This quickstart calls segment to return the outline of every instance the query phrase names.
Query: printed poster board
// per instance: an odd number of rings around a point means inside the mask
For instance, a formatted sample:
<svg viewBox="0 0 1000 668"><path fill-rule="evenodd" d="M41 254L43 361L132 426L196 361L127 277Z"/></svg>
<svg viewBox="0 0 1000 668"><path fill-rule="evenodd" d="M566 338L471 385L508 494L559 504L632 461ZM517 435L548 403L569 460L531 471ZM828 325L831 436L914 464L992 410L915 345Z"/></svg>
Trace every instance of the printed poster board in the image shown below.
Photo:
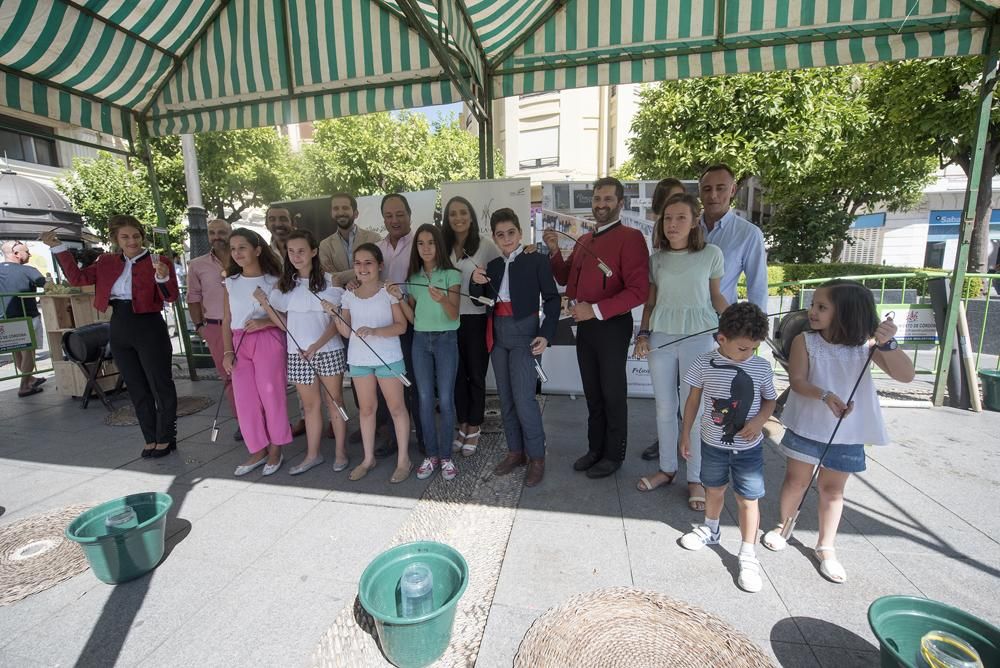
<svg viewBox="0 0 1000 668"><path fill-rule="evenodd" d="M10 319L0 319L0 353L6 353L23 350L29 350L37 348L32 318L14 318Z"/></svg>
<svg viewBox="0 0 1000 668"><path fill-rule="evenodd" d="M938 337L933 308L930 304L878 304L877 308L880 321L884 320L889 313L893 311L893 321L897 328L896 339L898 343L903 344L907 343L912 344L919 343L938 344Z"/></svg>
<svg viewBox="0 0 1000 668"><path fill-rule="evenodd" d="M473 205L479 224L481 234L490 235L489 219L492 213L501 208L511 208L517 215L524 233L524 243L531 243L531 209L530 178L513 178L511 179L477 180L446 182L441 185L441 208L442 216L447 203L452 197L459 196L464 197Z"/></svg>

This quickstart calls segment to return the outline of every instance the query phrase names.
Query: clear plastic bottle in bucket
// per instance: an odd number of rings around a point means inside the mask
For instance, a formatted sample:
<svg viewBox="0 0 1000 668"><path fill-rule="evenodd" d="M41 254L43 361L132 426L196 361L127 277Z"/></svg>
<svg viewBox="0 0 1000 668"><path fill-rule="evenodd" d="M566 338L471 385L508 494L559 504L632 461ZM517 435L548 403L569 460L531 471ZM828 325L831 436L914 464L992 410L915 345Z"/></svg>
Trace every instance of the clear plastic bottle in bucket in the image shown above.
<svg viewBox="0 0 1000 668"><path fill-rule="evenodd" d="M433 611L433 577L430 569L424 562L415 562L408 565L404 570L400 580L401 604L401 616L405 618L420 617Z"/></svg>
<svg viewBox="0 0 1000 668"><path fill-rule="evenodd" d="M920 652L917 666L933 668L983 668L984 665L975 649L964 640L952 634L942 631L931 631L923 636L920 643Z"/></svg>
<svg viewBox="0 0 1000 668"><path fill-rule="evenodd" d="M110 531L123 531L138 526L137 516L134 510L131 506L126 506L118 512L109 515L105 517L105 527Z"/></svg>

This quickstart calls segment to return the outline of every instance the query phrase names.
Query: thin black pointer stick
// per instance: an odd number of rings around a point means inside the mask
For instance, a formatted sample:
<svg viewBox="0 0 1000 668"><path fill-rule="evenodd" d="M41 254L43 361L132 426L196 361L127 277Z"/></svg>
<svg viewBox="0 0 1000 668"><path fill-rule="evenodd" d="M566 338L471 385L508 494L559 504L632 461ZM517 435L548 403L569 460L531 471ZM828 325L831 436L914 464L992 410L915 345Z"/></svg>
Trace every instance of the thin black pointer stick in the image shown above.
<svg viewBox="0 0 1000 668"><path fill-rule="evenodd" d="M217 407L213 421L210 438L211 443L216 442L219 432L217 424L222 402L224 398L227 385L232 382L230 373L230 379L223 379L223 384L219 399L217 403ZM235 346L233 362L233 368L236 365L238 352L242 343L246 336L245 333L241 338L239 343ZM233 416L236 417L238 423L238 416Z"/></svg>
<svg viewBox="0 0 1000 668"><path fill-rule="evenodd" d="M476 297L460 291L457 293L461 296L467 297L472 300L477 301L483 305L492 307L494 304L494 300L484 297ZM390 283L391 286L409 286L432 287L428 284L422 283L402 282Z"/></svg>
<svg viewBox="0 0 1000 668"><path fill-rule="evenodd" d="M575 237L565 232L552 228L548 228L550 229L558 234L560 234L573 241L574 245L582 249L597 260L599 269L604 273L607 278L612 278L613 272L607 264L587 246L583 244Z"/></svg>
<svg viewBox="0 0 1000 668"><path fill-rule="evenodd" d="M538 356L532 355L532 357L536 373L539 378L540 382L545 383L548 381L548 377L539 363ZM484 304L493 307L494 301L484 297L474 297L467 295L472 299L477 300ZM491 287L499 299L499 291L495 286L491 278L484 272ZM472 257L468 255L467 251L463 247L463 255L474 263L477 269L481 266L476 264ZM529 349L531 348L529 343Z"/></svg>
<svg viewBox="0 0 1000 668"><path fill-rule="evenodd" d="M651 350L658 350L677 343L681 341L708 333L711 333L717 331L718 327L713 328L694 333L660 345ZM794 310L765 314L768 317L775 317L791 313L807 311L809 309L796 309Z"/></svg>
<svg viewBox="0 0 1000 668"><path fill-rule="evenodd" d="M359 336L349 322L331 305L314 292L310 291L324 306L324 310L328 313L336 317L348 327L354 336L364 344L380 361L385 368L395 373L388 363L379 355L363 337ZM404 373L400 372L395 374L405 387L411 387L411 382Z"/></svg>
<svg viewBox="0 0 1000 668"><path fill-rule="evenodd" d="M817 480L823 461L829 450L839 428L847 413L846 408L839 418L823 451L816 465L809 483L806 487L801 499L793 516L784 520L781 531L781 535L786 541L791 537L793 530L811 487ZM873 344L864 365L845 404L849 407L862 379L867 372L877 346Z"/></svg>
<svg viewBox="0 0 1000 668"><path fill-rule="evenodd" d="M349 417L344 409L336 400L323 382L322 377L318 370L310 359L305 356L304 350L287 327L287 320L283 319L274 308L270 304L269 300L265 300L268 302L267 306L274 312L281 324L281 328L292 340L299 352L302 358L310 367L319 381L320 385L337 409L340 416L345 423L349 421Z"/></svg>

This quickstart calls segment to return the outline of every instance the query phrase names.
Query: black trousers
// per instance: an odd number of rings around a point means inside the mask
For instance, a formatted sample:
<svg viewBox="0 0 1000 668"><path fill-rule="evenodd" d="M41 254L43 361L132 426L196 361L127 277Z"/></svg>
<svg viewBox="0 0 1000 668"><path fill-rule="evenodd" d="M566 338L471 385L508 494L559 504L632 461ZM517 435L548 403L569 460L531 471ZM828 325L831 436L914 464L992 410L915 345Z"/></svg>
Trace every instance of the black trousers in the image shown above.
<svg viewBox="0 0 1000 668"><path fill-rule="evenodd" d="M627 386L626 355L633 333L633 315L629 312L606 320L591 319L579 323L577 331L577 355L584 392L588 407L588 447L590 452L612 461L621 461L625 458L627 439Z"/></svg>
<svg viewBox="0 0 1000 668"><path fill-rule="evenodd" d="M460 326L458 332L458 343L459 361L454 394L457 422L475 426L483 424L485 410L486 378L489 362L489 354L486 347L487 314L468 314L460 316Z"/></svg>
<svg viewBox="0 0 1000 668"><path fill-rule="evenodd" d="M125 300L112 300L113 312L110 324L110 344L115 363L123 377L146 443L168 443L176 438L177 395L172 376L172 348L166 324L160 312L136 314L132 311L132 302Z"/></svg>

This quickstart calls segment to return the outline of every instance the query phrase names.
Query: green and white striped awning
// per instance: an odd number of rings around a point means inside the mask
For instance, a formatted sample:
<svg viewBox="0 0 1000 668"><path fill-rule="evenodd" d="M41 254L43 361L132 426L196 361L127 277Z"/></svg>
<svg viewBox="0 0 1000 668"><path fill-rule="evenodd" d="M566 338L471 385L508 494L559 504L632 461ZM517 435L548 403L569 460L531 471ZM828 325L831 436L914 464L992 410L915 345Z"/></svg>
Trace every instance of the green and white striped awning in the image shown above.
<svg viewBox="0 0 1000 668"><path fill-rule="evenodd" d="M140 123L151 136L291 123L384 110L465 101L482 114L492 98L577 87L914 58L983 54L1000 2L973 0L0 0L0 105L131 140Z"/></svg>

